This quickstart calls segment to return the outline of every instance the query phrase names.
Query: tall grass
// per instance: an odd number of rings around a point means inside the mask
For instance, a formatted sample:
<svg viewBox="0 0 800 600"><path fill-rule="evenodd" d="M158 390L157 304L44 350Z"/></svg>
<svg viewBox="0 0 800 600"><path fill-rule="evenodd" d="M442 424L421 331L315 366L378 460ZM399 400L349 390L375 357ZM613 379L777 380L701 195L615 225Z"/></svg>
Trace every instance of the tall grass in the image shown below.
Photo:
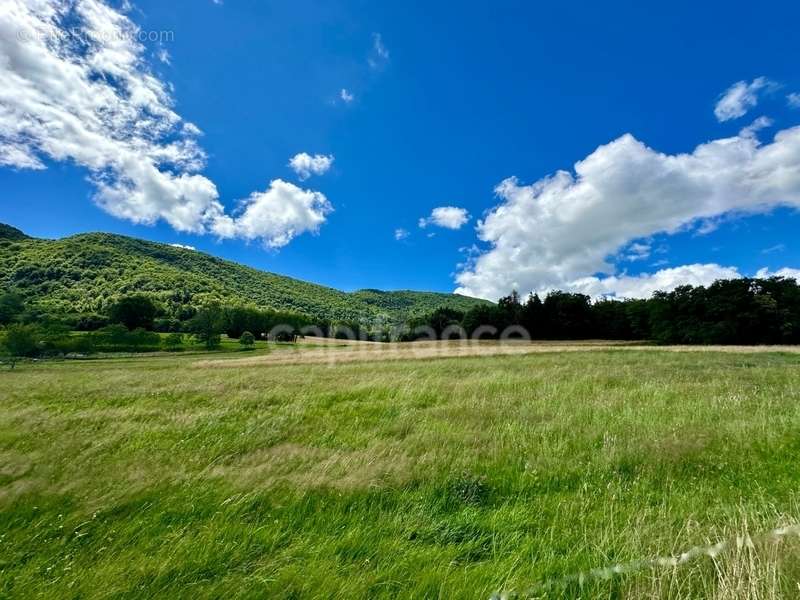
<svg viewBox="0 0 800 600"><path fill-rule="evenodd" d="M360 598L488 598L494 593L533 597L632 598L797 598L798 540L793 536L760 539L757 534L800 522L797 500L800 481L800 356L793 354L688 353L620 350L391 362L195 368L198 356L166 356L84 362L28 364L0 374L0 594L11 597ZM672 567L645 562L739 537L747 532L753 544L730 544L713 559L706 554ZM572 577L604 566L646 565L609 577Z"/></svg>

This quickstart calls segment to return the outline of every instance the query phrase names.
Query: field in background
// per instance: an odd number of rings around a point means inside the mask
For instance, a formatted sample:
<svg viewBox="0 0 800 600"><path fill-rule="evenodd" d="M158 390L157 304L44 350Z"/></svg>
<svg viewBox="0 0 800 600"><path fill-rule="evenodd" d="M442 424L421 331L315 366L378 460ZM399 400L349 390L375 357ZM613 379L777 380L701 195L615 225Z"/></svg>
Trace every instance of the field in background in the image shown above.
<svg viewBox="0 0 800 600"><path fill-rule="evenodd" d="M791 350L688 352L648 348L561 346L538 344L535 352L448 358L369 355L368 359L334 363L307 359L322 348L220 353L218 361L192 353L78 361L28 363L0 373L0 596L66 597L305 598L417 597L484 598L501 591L531 592L532 597L637 598L795 598L800 592L800 539L762 535L780 526L800 523L800 355ZM704 555L673 568L637 563L730 539L714 560ZM571 576L617 563L637 567L613 578ZM354 347L336 344L327 353L355 353Z"/></svg>

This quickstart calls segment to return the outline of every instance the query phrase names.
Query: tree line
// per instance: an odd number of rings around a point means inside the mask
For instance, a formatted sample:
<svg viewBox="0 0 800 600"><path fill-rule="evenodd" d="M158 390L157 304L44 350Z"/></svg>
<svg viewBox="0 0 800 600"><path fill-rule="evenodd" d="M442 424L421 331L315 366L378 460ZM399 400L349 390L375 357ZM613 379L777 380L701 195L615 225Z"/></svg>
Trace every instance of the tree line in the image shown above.
<svg viewBox="0 0 800 600"><path fill-rule="evenodd" d="M479 304L465 312L445 307L410 319L398 327L387 320L329 322L298 313L245 306L225 306L212 300L165 328L158 303L143 293L118 298L104 315L84 315L77 325L85 334L76 336L71 326L23 302L22 296L11 291L0 295L0 351L10 357L29 357L100 352L182 350L188 337L208 349L219 348L223 334L242 341L243 348L250 348L256 340L292 342L302 335L382 341L407 341L445 337L496 338L505 337L548 340L606 339L650 341L661 344L800 344L800 287L794 279L777 277L720 280L708 286L681 286L670 292L657 292L647 299L602 299L595 301L583 294L553 290L543 298L533 293L524 300L514 291L496 304Z"/></svg>
<svg viewBox="0 0 800 600"><path fill-rule="evenodd" d="M477 306L465 312L448 309L441 309L410 321L400 339L410 340L435 335L498 338L506 331L506 337L523 337L546 340L571 340L594 339L651 341L660 344L800 344L800 287L794 279L774 277L769 279L751 278L719 280L708 286L681 286L670 292L657 292L647 299L603 299L595 301L583 294L558 291L549 292L543 299L533 293L523 301L515 291L503 298L495 305Z"/></svg>

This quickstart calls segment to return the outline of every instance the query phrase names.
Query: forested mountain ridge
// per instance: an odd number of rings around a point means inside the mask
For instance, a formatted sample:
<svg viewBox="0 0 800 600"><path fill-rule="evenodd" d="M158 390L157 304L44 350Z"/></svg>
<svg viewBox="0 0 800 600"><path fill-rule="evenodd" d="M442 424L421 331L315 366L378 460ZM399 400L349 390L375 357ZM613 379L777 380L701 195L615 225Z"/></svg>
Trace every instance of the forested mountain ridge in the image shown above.
<svg viewBox="0 0 800 600"><path fill-rule="evenodd" d="M351 293L255 269L198 251L114 234L86 233L55 240L31 238L15 228L0 223L0 283L3 289L14 289L29 303L50 314L71 315L103 313L114 299L126 294L143 293L151 296L162 304L168 315L181 319L207 300L218 300L225 304L247 304L263 308L296 311L319 319L349 321L380 319L398 321L442 307L466 310L485 301L458 295L432 292L362 290Z"/></svg>

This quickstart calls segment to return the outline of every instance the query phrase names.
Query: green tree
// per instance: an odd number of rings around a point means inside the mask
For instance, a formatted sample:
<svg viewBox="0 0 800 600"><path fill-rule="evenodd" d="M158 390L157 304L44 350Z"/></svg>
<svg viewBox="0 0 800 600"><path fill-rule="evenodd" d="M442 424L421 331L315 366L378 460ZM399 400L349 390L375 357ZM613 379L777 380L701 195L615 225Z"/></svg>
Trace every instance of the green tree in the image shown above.
<svg viewBox="0 0 800 600"><path fill-rule="evenodd" d="M212 302L203 306L191 320L189 323L190 330L198 341L202 343L210 350L219 347L220 343L220 335L225 326L225 316L223 310L218 302Z"/></svg>
<svg viewBox="0 0 800 600"><path fill-rule="evenodd" d="M4 325L14 321L24 312L24 305L22 297L18 293L11 291L0 294L0 325Z"/></svg>
<svg viewBox="0 0 800 600"><path fill-rule="evenodd" d="M2 349L4 354L8 356L9 363L13 370L19 358L35 356L38 351L38 339L39 329L34 325L12 324L5 329L2 338Z"/></svg>
<svg viewBox="0 0 800 600"><path fill-rule="evenodd" d="M121 298L114 303L109 310L109 317L112 323L120 323L126 326L130 330L141 328L149 330L153 328L154 319L158 312L157 308L153 302L148 296L138 294Z"/></svg>
<svg viewBox="0 0 800 600"><path fill-rule="evenodd" d="M248 331L244 331L241 335L238 342L242 345L245 350L251 350L254 348L255 338L253 334Z"/></svg>

